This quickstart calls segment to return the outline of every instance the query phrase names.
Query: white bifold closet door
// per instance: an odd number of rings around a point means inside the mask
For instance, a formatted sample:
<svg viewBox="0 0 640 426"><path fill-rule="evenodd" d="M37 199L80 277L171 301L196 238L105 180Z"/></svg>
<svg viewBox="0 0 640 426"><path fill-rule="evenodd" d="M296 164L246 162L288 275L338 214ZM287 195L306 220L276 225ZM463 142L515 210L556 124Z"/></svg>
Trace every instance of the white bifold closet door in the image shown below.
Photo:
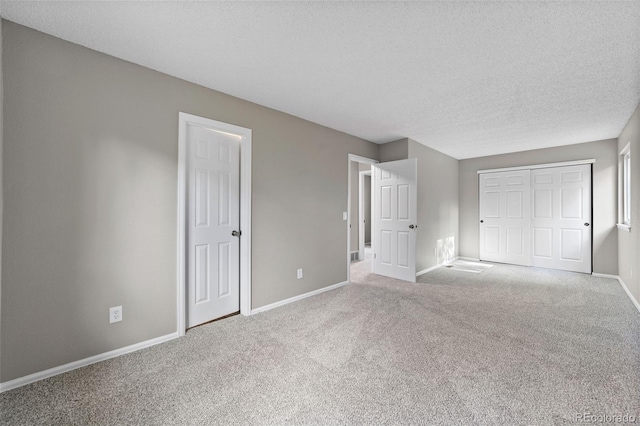
<svg viewBox="0 0 640 426"><path fill-rule="evenodd" d="M591 164L484 173L479 174L480 260L529 266L533 266L587 273L591 273Z"/></svg>
<svg viewBox="0 0 640 426"><path fill-rule="evenodd" d="M532 266L542 267L587 273L591 273L591 171L590 165L560 167L531 170L532 190Z"/></svg>
<svg viewBox="0 0 640 426"><path fill-rule="evenodd" d="M530 262L530 170L525 170L510 171L480 174L480 259L490 261L528 266Z"/></svg>

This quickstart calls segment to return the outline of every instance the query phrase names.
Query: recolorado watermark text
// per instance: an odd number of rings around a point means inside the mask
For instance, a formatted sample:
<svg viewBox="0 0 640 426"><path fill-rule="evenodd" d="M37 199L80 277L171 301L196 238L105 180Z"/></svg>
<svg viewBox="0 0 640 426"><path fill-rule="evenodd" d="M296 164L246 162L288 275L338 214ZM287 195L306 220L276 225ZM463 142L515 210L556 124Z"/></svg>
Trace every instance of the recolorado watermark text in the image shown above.
<svg viewBox="0 0 640 426"><path fill-rule="evenodd" d="M637 422L637 418L635 415L627 413L623 414L613 414L597 413L584 412L580 413L576 413L575 418L576 422L584 423L603 424L615 424L626 423L631 424Z"/></svg>

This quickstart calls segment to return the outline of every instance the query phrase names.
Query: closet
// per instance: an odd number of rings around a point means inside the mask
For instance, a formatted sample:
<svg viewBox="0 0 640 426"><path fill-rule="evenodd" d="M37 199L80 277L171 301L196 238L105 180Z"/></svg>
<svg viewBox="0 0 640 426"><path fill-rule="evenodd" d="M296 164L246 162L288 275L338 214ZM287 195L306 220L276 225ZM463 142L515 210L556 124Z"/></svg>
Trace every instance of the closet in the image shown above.
<svg viewBox="0 0 640 426"><path fill-rule="evenodd" d="M584 164L533 166L508 169L479 171L479 184L480 260L520 265L541 267L587 273L592 272L592 232L591 219L592 209L591 164L594 160L585 160Z"/></svg>

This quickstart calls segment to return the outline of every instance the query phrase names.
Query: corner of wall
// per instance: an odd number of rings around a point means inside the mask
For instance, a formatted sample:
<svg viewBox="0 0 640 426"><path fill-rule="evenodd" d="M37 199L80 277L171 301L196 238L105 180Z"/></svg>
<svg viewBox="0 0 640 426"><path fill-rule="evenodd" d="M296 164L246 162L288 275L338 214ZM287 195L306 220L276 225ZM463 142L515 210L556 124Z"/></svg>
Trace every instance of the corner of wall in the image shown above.
<svg viewBox="0 0 640 426"><path fill-rule="evenodd" d="M378 145L378 161L383 162L395 161L409 158L408 155L409 138L404 138L398 140Z"/></svg>
<svg viewBox="0 0 640 426"><path fill-rule="evenodd" d="M418 222L421 226L418 234L416 264L416 268L420 273L436 266L453 261L459 254L459 160L449 156L411 139L407 139L407 152L408 158L416 158L418 162Z"/></svg>
<svg viewBox="0 0 640 426"><path fill-rule="evenodd" d="M2 329L1 325L2 287L2 234L3 212L3 180L2 182L3 171L2 167L3 163L3 113L3 63L2 59L3 51L2 47L3 41L2 34L3 24L3 20L0 16L0 376L1 378L2 364Z"/></svg>
<svg viewBox="0 0 640 426"><path fill-rule="evenodd" d="M635 184L640 181L640 139L640 103L636 107L617 140L617 155L629 142L631 151L631 227L630 232L623 230L617 230L618 268L618 275L628 290L629 295L633 297L636 304L640 301L640 267L637 260L640 256L640 239L637 234L640 229L640 192L640 185ZM634 265L638 270L633 271Z"/></svg>

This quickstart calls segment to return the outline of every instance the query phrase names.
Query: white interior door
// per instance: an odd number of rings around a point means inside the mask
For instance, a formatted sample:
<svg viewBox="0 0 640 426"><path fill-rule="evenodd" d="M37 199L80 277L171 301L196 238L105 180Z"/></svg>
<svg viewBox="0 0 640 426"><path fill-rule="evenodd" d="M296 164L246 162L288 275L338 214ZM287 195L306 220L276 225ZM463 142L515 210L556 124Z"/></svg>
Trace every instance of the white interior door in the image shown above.
<svg viewBox="0 0 640 426"><path fill-rule="evenodd" d="M542 267L587 273L591 273L591 164L532 170L532 236L533 242L532 265Z"/></svg>
<svg viewBox="0 0 640 426"><path fill-rule="evenodd" d="M530 170L515 170L502 172L484 173L479 175L480 245L480 260L530 266Z"/></svg>
<svg viewBox="0 0 640 426"><path fill-rule="evenodd" d="M415 259L417 223L417 159L409 159L372 165L374 194L373 201L372 217L373 225L372 236L374 252L374 273L416 283Z"/></svg>
<svg viewBox="0 0 640 426"><path fill-rule="evenodd" d="M240 157L240 143L241 137L226 130L213 127L206 127L189 123L187 127L187 150L188 184L187 203L187 328L239 311L239 238L231 234L239 229Z"/></svg>

